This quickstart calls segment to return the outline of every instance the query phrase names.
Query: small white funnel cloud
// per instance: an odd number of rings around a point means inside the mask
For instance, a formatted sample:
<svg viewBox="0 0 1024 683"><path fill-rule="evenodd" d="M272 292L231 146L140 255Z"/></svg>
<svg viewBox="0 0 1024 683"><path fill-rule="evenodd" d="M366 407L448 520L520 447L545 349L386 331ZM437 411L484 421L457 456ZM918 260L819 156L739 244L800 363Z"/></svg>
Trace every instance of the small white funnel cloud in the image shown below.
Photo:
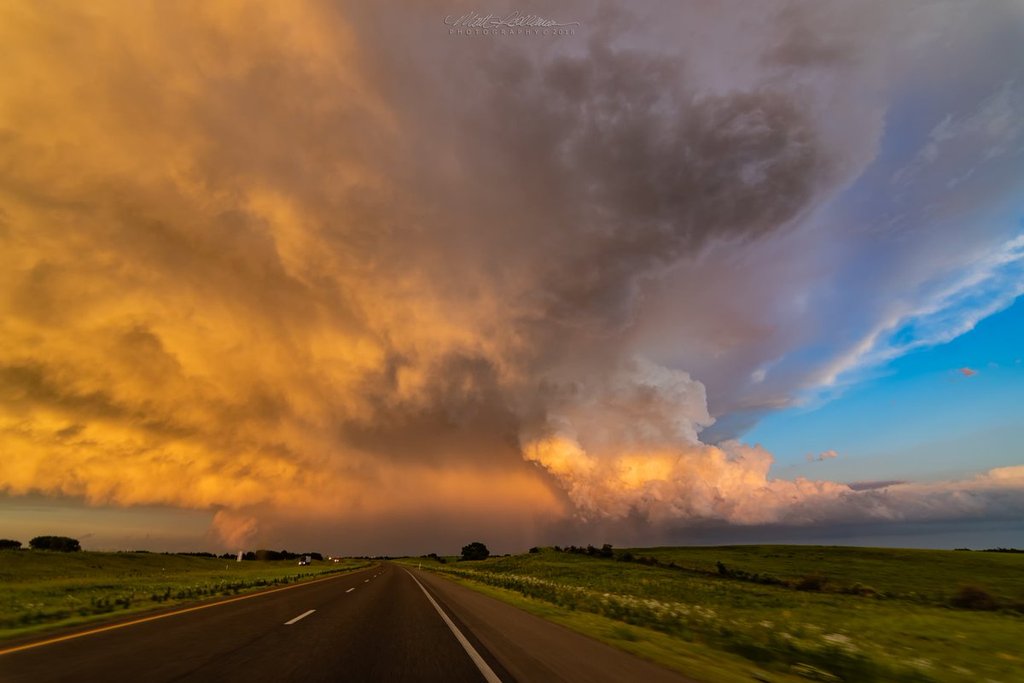
<svg viewBox="0 0 1024 683"><path fill-rule="evenodd" d="M1021 66L1003 58L1024 41L1011 3L964 13L955 2L788 3L785 13L767 3L659 3L655 11L572 2L558 13L585 28L567 41L450 39L441 19L450 9L415 2L401 12L340 0L281 3L262 13L246 5L96 2L0 4L0 39L7 63L0 94L0 496L68 497L96 507L166 506L208 513L225 551L247 543L310 543L338 531L338 551L457 548L484 530L513 547L536 544L536 530L576 514L596 521L639 513L658 520L718 519L741 523L929 513L933 492L896 486L855 495L838 483L770 480L768 452L724 440L744 431L728 425L777 409L857 368L909 350L897 327L913 321L913 345L961 333L1018 290L1024 245L988 216L1019 192ZM904 109L906 83L940 83L953 112L924 111L907 121L938 154L885 148ZM990 493L1012 490L974 483L963 500L985 509ZM853 184L870 205L847 216ZM950 64L969 77L945 89ZM976 168L953 189L946 181Z"/></svg>

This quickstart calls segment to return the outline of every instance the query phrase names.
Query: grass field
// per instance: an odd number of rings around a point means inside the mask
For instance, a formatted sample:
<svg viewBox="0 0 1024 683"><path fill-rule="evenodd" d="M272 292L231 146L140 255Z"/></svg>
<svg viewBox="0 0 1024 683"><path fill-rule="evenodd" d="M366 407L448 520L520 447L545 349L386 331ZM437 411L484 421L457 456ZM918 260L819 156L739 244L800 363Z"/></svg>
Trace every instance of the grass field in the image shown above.
<svg viewBox="0 0 1024 683"><path fill-rule="evenodd" d="M612 558L543 549L538 553L472 562L413 560L427 569L440 572L519 606L706 681L762 680L767 681L1024 681L1024 554L802 546L744 546L713 548L661 548L615 551Z"/></svg>
<svg viewBox="0 0 1024 683"><path fill-rule="evenodd" d="M351 571L370 564L366 561L343 560L339 563L314 561L310 566L298 566L295 561L255 561L237 562L216 558L168 554L79 552L67 553L30 550L0 550L0 641L173 605L252 591L336 572Z"/></svg>

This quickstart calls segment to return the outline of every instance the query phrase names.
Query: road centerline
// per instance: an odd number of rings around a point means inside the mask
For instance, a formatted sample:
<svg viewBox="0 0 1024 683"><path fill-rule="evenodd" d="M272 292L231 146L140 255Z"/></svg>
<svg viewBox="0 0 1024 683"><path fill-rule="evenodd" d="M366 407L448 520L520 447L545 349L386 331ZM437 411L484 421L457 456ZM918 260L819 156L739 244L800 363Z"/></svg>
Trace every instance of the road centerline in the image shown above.
<svg viewBox="0 0 1024 683"><path fill-rule="evenodd" d="M284 625L290 625L294 624L299 621L312 614L317 610L311 609L303 613L284 623Z"/></svg>
<svg viewBox="0 0 1024 683"><path fill-rule="evenodd" d="M355 590L355 587L353 587L348 589L344 592L349 593Z"/></svg>
<svg viewBox="0 0 1024 683"><path fill-rule="evenodd" d="M290 585L258 591L225 599L221 599L196 605L174 609L170 611L130 619L126 621L103 625L59 636L45 637L41 639L7 647L0 647L1 656L67 641L163 619L200 610L215 608L245 600L249 600L279 593L285 591L298 589L328 581L349 577L366 569L358 569L353 571L339 573L321 578L311 579Z"/></svg>

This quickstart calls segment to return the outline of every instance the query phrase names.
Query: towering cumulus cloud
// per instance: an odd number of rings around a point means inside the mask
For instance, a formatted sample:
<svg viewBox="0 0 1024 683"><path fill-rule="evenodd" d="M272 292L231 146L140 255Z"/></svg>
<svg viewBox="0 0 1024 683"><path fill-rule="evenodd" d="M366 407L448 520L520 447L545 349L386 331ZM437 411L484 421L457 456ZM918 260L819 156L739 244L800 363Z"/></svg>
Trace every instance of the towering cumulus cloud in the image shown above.
<svg viewBox="0 0 1024 683"><path fill-rule="evenodd" d="M581 516L622 517L639 512L653 522L696 519L713 519L748 524L780 521L787 507L810 498L836 497L849 490L846 486L819 482L767 481L772 458L766 451L730 441L714 447L698 441L698 431L712 422L705 404L704 387L684 373L658 367L646 362L635 361L626 373L611 377L611 385L590 393L578 387L548 404L548 432L525 443L524 456L544 467L564 485Z"/></svg>
<svg viewBox="0 0 1024 683"><path fill-rule="evenodd" d="M421 3L397 13L356 2L301 3L7 3L0 11L0 261L0 492L83 498L89 505L162 505L211 511L213 530L229 547L293 534L342 533L355 550L368 537L419 544L461 539L480 528L509 543L531 540L558 520L640 517L655 525L712 519L743 524L893 517L930 515L917 494L770 478L771 454L728 438L733 420L777 408L876 356L894 321L932 313L980 255L996 252L1009 236L985 232L909 250L925 219L898 205L898 197L931 191L939 145L985 180L1020 160L1021 127L986 128L982 120L1022 93L1006 63L1000 81L905 157L890 210L898 237L890 245L837 202L851 185L873 179L892 91L908 79L936 76L947 39L962 42L967 62L996 21L935 3L803 4L652 5L636 12L568 4L557 11L581 26L566 37L451 35L442 18L458 8ZM1020 473L1004 472L963 484L972 491L1009 490ZM989 200L977 183L960 184L957 210ZM834 244L876 270L853 282ZM965 131L1002 147L987 156L952 140ZM995 259L985 277L995 277L1016 259ZM848 297L842 322L834 319L838 296ZM717 420L717 446L700 441ZM990 2L993 16L1015 9Z"/></svg>

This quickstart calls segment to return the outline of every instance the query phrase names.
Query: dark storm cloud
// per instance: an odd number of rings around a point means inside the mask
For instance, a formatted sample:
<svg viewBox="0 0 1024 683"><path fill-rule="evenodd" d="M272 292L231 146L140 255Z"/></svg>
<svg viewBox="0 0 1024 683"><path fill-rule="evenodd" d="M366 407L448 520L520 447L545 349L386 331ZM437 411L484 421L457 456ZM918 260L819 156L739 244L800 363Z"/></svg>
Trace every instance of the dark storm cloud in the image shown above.
<svg viewBox="0 0 1024 683"><path fill-rule="evenodd" d="M473 111L476 127L490 152L524 170L518 186L498 185L503 192L515 193L524 209L537 209L537 227L525 227L544 297L544 319L617 325L626 322L631 310L634 279L651 275L660 267L694 254L711 239L735 241L762 236L782 229L811 204L815 191L827 183L830 165L827 151L819 147L814 126L793 94L770 88L724 95L710 94L688 81L683 60L627 48L613 49L594 39L580 56L561 56L538 65L517 55L513 47L494 52L478 66L490 78L498 74L503 86L490 89L482 107ZM488 192L485 178L478 191Z"/></svg>
<svg viewBox="0 0 1024 683"><path fill-rule="evenodd" d="M490 528L516 539L581 510L593 520L621 517L652 523L709 518L744 523L814 518L813 501L846 500L849 489L839 484L767 481L770 454L737 444L706 447L697 437L716 413L782 406L849 350L826 342L813 363L786 365L787 353L832 332L836 306L826 253L838 228L810 221L875 158L886 112L883 93L909 19L879 3L861 11L770 7L655 4L639 9L565 7L587 30L563 42L455 40L440 23L445 11L423 4L397 14L371 4L309 3L301 6L145 5L14 10L3 26L12 75L0 88L0 238L3 242L0 359L6 391L0 421L0 489L82 498L95 505L174 505L214 512L214 529L231 545L290 532L298 498L316 531L357 525L388 538L410 539L428 518L440 539ZM848 323L854 338L878 320L866 313Z"/></svg>

